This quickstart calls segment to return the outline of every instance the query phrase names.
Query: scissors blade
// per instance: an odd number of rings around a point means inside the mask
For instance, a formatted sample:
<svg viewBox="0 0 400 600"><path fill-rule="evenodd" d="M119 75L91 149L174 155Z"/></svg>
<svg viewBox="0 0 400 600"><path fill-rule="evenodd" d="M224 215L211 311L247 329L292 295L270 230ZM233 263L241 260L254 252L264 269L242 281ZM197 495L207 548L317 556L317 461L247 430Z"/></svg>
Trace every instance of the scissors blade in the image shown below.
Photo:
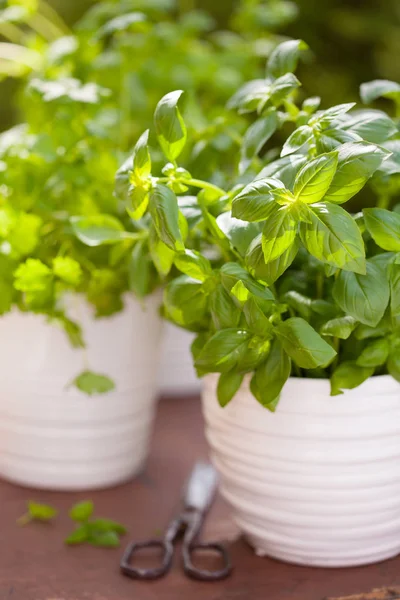
<svg viewBox="0 0 400 600"><path fill-rule="evenodd" d="M211 464L203 462L197 462L194 467L184 487L184 503L186 508L194 509L203 513L207 511L212 501L216 491L218 481L218 477L214 468Z"/></svg>

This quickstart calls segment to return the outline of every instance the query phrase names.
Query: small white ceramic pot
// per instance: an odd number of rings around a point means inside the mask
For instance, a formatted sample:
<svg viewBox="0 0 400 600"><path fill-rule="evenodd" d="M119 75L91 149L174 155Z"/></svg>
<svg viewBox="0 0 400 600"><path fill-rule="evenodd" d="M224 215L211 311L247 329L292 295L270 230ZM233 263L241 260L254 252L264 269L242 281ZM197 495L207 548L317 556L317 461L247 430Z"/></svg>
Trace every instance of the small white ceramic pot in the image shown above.
<svg viewBox="0 0 400 600"><path fill-rule="evenodd" d="M276 413L271 413L258 404L249 391L248 379L228 406L222 409L216 401L216 375L208 375L204 383L203 400L207 437L211 447L212 457L221 477L222 492L232 508L235 520L258 554L271 556L288 562L312 566L339 567L361 565L377 562L397 555L400 551L400 384L388 376L373 377L357 388L331 398L328 380L290 378L284 388Z"/></svg>
<svg viewBox="0 0 400 600"><path fill-rule="evenodd" d="M194 338L193 334L170 323L166 322L164 326L163 339L161 352L160 367L159 386L161 394L166 396L179 395L188 395L199 394L201 389L201 383L197 376L193 366L193 361L190 349L191 344Z"/></svg>
<svg viewBox="0 0 400 600"><path fill-rule="evenodd" d="M53 324L49 324L43 316L15 311L0 318L0 475L16 483L39 488L63 490L90 489L111 486L131 478L142 468L148 452L148 446L156 404L157 383L155 376L161 323L158 314L159 297L155 296L146 301L145 310L134 298L126 297L124 311L108 318L94 319L92 308L79 298L72 298L70 315L81 323L87 348L83 350L73 349L63 331ZM109 393L90 397L68 384L87 366L93 371L107 375L115 381L116 389Z"/></svg>

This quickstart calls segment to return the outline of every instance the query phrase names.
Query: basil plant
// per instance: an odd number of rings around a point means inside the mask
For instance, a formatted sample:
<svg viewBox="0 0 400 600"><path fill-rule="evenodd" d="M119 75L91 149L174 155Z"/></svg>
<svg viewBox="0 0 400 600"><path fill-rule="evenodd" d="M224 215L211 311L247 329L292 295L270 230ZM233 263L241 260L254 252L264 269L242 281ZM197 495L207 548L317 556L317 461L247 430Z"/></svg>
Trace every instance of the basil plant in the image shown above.
<svg viewBox="0 0 400 600"><path fill-rule="evenodd" d="M132 220L119 196L113 193L115 172L141 127L152 121L152 107L171 84L184 86L189 98L185 111L192 124L193 134L181 158L190 169L193 164L204 173L219 171L221 180L236 151L238 134L243 126L240 116L223 109L231 92L245 80L245 73L260 74L261 64L260 55L268 54L280 39L275 32L280 25L278 10L272 30L263 29L261 43L252 42L251 23L232 24L232 32L217 32L209 15L196 11L178 13L174 0L113 0L96 3L71 31L45 1L15 2L8 0L0 12L0 33L7 41L0 43L0 73L24 78L20 101L23 122L0 135L0 316L16 307L20 310L41 314L64 330L74 347L83 348L86 342L79 323L70 319L63 299L68 295L81 295L92 305L96 317L107 317L123 309L125 294L133 292L140 298L150 294L165 280L169 267L159 249L158 237L149 238L146 220ZM75 382L79 388L90 393L106 392L114 385L106 378L86 371ZM154 164L162 166L162 153L153 152ZM238 9L245 8L247 1L243 0Z"/></svg>
<svg viewBox="0 0 400 600"><path fill-rule="evenodd" d="M251 375L250 388L258 402L273 411L288 376L330 379L332 396L354 388L373 375L390 374L400 382L400 206L395 204L400 194L400 124L381 109L355 107L352 102L321 109L319 97L306 97L294 72L299 58L308 51L303 41L295 40L279 44L268 60L266 76L243 84L228 102L227 112L237 113L246 125L238 130L237 152L221 159L225 160L226 184L222 186L212 177L195 176L178 163L187 143L187 129L180 109L181 91L173 91L162 98L155 111L154 128L167 163L159 171L152 166L147 131L140 136L132 155L118 171L116 181L116 194L143 235L131 259L138 282L146 282L153 267L167 279L162 307L166 318L197 335L191 349L198 374L219 373L218 398L223 407L232 399L247 373ZM387 81L372 81L361 86L361 100L367 104L383 97L382 105L392 111L391 103L400 104L400 85Z"/></svg>

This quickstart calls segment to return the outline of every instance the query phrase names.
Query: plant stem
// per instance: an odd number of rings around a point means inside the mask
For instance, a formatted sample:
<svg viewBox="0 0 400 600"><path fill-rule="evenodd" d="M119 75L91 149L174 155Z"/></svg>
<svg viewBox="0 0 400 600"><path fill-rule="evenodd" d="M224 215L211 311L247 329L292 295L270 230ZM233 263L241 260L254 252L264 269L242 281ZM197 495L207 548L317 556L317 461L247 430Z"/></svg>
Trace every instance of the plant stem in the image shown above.
<svg viewBox="0 0 400 600"><path fill-rule="evenodd" d="M24 526L30 523L32 519L30 514L29 513L25 513L25 514L18 518L16 522L17 522L17 525L22 526Z"/></svg>
<svg viewBox="0 0 400 600"><path fill-rule="evenodd" d="M322 273L320 272L318 272L316 278L316 288L317 298L319 299L323 298L324 282L324 277Z"/></svg>
<svg viewBox="0 0 400 600"><path fill-rule="evenodd" d="M22 43L23 37L24 39L24 34L22 30L18 27L12 23L2 23L0 26L0 34L5 38L11 42L18 44Z"/></svg>
<svg viewBox="0 0 400 600"><path fill-rule="evenodd" d="M386 209L388 208L390 204L391 198L389 195L390 194L381 194L378 198L377 207Z"/></svg>
<svg viewBox="0 0 400 600"><path fill-rule="evenodd" d="M226 195L225 190L213 184L197 179L182 179L181 181L184 185L196 187L200 189L210 190L215 192L220 196ZM157 183L167 183L171 181L171 178L167 177L158 177L160 178L155 178Z"/></svg>
<svg viewBox="0 0 400 600"><path fill-rule="evenodd" d="M71 35L72 31L71 30L59 14L46 0L39 0L38 11L49 21L60 30L60 35Z"/></svg>

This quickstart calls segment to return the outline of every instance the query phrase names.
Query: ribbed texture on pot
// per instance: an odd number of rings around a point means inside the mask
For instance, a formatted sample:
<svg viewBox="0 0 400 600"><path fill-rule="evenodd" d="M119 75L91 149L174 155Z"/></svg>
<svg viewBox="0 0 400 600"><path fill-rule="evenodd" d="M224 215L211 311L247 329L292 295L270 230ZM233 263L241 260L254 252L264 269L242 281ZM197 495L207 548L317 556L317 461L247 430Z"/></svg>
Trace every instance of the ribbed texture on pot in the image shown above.
<svg viewBox="0 0 400 600"><path fill-rule="evenodd" d="M72 298L71 315L81 323L87 347L85 351L72 349L62 329L46 322L42 316L15 312L0 318L0 369L2 390L0 397L0 475L20 484L34 487L65 490L87 489L113 485L132 477L141 469L146 458L155 408L157 358L160 329L158 310L159 299L155 297L148 301L145 309L131 298L126 298L124 312L105 319L94 319L88 305L76 298ZM115 381L116 389L110 393L89 397L68 384L85 368L110 376Z"/></svg>
<svg viewBox="0 0 400 600"><path fill-rule="evenodd" d="M329 381L291 378L285 386L275 415L260 406L249 392L247 380L229 405L223 409L217 404L216 393L217 376L209 375L204 380L203 401L207 437L211 447L212 457L221 477L222 493L231 505L235 519L258 554L271 556L286 561L300 564L331 567L367 564L394 556L400 552L400 385L389 376L373 377L358 388L334 397L329 396Z"/></svg>
<svg viewBox="0 0 400 600"><path fill-rule="evenodd" d="M195 373L190 347L195 335L167 322L164 327L160 361L159 385L161 394L171 395L196 394L200 392L201 384Z"/></svg>

